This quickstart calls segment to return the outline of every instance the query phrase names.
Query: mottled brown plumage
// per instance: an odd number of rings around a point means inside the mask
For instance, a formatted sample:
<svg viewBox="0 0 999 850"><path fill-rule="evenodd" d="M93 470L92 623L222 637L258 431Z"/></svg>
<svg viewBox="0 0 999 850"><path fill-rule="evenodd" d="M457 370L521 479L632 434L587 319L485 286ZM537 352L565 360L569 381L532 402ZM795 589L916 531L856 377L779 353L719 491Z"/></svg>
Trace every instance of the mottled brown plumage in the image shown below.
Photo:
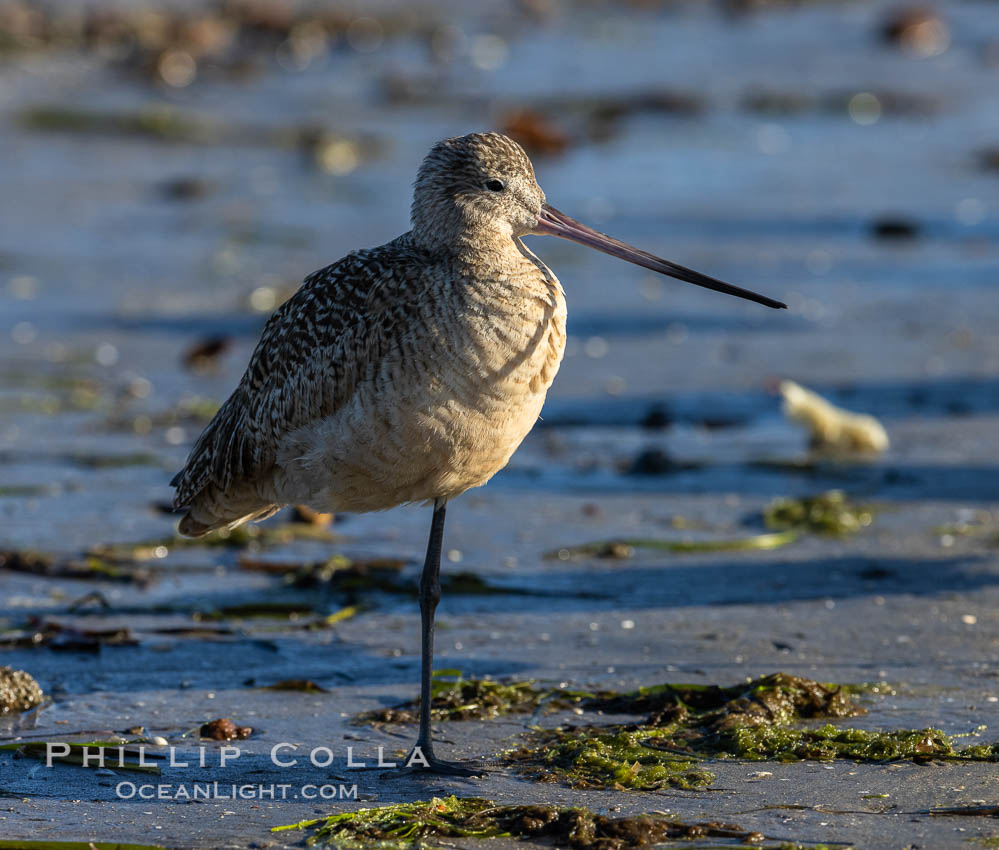
<svg viewBox="0 0 999 850"><path fill-rule="evenodd" d="M484 484L505 464L536 421L564 352L566 307L562 288L552 272L524 246L520 237L533 233L561 236L677 278L773 306L784 305L665 261L585 227L546 204L529 159L518 144L497 133L450 138L435 145L421 166L415 183L411 230L386 245L353 253L308 277L300 290L271 316L241 382L196 443L184 469L174 478L176 508L186 510L178 530L191 537L267 516L286 503L305 504L319 511L373 511L409 502L434 502L434 514L420 589L422 634L420 734L410 762L436 772L469 775L475 771L435 759L429 730L434 614L440 595L439 570L446 502L468 489Z"/></svg>
<svg viewBox="0 0 999 850"><path fill-rule="evenodd" d="M174 480L177 507L188 509L179 530L192 536L268 515L285 503L302 503L323 511L371 511L407 502L449 499L486 482L506 462L535 421L563 354L565 303L558 280L518 239L535 226L544 198L527 157L515 143L495 133L448 140L433 148L416 180L412 231L383 246L354 253L308 277L300 290L271 317L239 386L198 440L184 469ZM504 192L482 190L489 178L504 181Z"/></svg>

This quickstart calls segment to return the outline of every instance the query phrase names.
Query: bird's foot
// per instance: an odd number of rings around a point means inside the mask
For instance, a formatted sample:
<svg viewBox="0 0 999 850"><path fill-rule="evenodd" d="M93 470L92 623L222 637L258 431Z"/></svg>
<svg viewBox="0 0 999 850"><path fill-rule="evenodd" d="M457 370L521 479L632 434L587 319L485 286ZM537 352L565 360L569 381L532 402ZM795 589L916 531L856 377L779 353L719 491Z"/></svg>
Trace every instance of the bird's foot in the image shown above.
<svg viewBox="0 0 999 850"><path fill-rule="evenodd" d="M426 764L418 763L402 769L405 773L414 774L436 775L462 777L480 777L486 775L485 769L467 763L453 762L434 758L427 760Z"/></svg>
<svg viewBox="0 0 999 850"><path fill-rule="evenodd" d="M418 746L408 755L402 772L409 774L421 774L466 777L486 776L486 770L471 763L452 762L437 758L432 752Z"/></svg>

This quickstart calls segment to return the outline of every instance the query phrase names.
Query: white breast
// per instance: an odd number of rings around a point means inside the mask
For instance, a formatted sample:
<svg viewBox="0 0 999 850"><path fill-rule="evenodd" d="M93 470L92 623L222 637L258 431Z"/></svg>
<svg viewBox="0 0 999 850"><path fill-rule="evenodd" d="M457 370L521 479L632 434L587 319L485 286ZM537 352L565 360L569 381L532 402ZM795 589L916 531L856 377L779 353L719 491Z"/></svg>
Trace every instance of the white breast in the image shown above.
<svg viewBox="0 0 999 850"><path fill-rule="evenodd" d="M562 289L553 275L537 261L524 266L521 277L442 291L420 316L414 316L413 343L391 353L336 414L290 435L283 443L274 482L280 502L305 503L321 510L358 512L385 509L404 502L449 498L487 482L505 464L535 423L564 353L566 308Z"/></svg>

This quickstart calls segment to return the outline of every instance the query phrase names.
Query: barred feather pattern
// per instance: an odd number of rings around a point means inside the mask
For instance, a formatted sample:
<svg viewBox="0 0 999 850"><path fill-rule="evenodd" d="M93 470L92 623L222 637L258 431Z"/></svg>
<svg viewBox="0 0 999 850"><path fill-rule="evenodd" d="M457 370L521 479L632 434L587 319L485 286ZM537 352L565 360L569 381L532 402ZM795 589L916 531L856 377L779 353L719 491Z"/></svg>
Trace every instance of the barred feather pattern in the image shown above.
<svg viewBox="0 0 999 850"><path fill-rule="evenodd" d="M196 443L185 468L174 479L176 507L190 510L181 530L193 534L258 518L288 503L306 503L320 510L379 510L405 502L447 498L484 483L504 465L535 422L563 355L565 303L557 278L518 240L508 240L511 249L478 256L473 264L458 256L429 254L407 234L380 248L357 252L307 278L301 289L270 318L241 382Z"/></svg>
<svg viewBox="0 0 999 850"><path fill-rule="evenodd" d="M422 268L429 258L403 238L380 248L355 252L307 277L298 291L271 315L238 386L196 442L186 464L170 483L176 488L175 508L190 507L208 486L225 492L238 483L256 479L274 464L280 436L332 412L352 391L358 370L364 364L372 338L366 331L379 324L382 336L391 332L391 317L378 310L396 298L399 308L405 304L405 271ZM384 298L380 290L392 290L392 295Z"/></svg>

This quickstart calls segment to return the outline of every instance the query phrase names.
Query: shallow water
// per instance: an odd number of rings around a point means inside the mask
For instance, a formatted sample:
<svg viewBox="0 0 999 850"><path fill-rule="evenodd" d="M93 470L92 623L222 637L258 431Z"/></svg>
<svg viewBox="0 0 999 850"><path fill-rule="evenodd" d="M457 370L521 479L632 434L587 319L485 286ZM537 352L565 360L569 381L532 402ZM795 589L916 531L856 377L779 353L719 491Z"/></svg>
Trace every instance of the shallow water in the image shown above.
<svg viewBox="0 0 999 850"><path fill-rule="evenodd" d="M472 570L516 595L444 597L439 666L607 688L674 680L729 682L782 668L824 680L907 682L906 697L876 699L864 726L938 726L951 734L993 724L997 657L999 326L999 173L981 168L980 150L999 145L999 16L988 2L946 3L952 43L942 55L920 59L877 40L888 3L814 4L731 19L704 5L649 10L564 4L543 21L501 4L433 8L427 18L460 28L465 47L452 62L434 61L422 38L404 32L366 55L341 45L302 71L289 71L268 55L249 78L208 71L178 90L71 49L0 56L0 549L34 548L74 557L95 544L169 539L174 521L154 508L171 497L167 483L202 426L193 399L220 402L237 382L267 313L267 299L353 248L381 243L406 229L411 179L428 145L446 135L499 126L511 107L535 106L572 139L565 154L534 159L550 202L594 226L684 264L789 302L781 313L683 285L553 239L530 244L558 273L569 298L569 349L541 422L505 471L449 511L447 571ZM410 696L417 678L415 601L381 593L359 617L318 633L253 622L230 622L215 640L163 633L199 612L255 599L306 601L325 614L345 604L343 597L281 587L279 579L237 568L238 551L170 548L147 586L0 572L0 625L20 630L32 614L89 629L127 624L139 643L82 654L41 648L0 650L0 662L29 670L54 697L32 736L144 726L173 740L213 716L230 716L264 730L248 747L261 760L275 740L404 745L410 733L345 729L343 715ZM505 800L548 799L734 820L780 838L957 847L989 825L902 814L989 796L989 766L838 765L770 765L766 783L746 778L761 766L723 765L716 795L579 793L498 775L460 789ZM331 808L307 804L112 805L113 788L64 767L56 780L0 755L2 793L24 799L0 815L2 836L163 840L181 846L270 840L265 829ZM543 552L592 540L628 537L738 537L761 532L759 512L773 497L812 494L835 486L882 507L872 528L846 540L807 537L779 551L675 555L642 551L630 562L544 560ZM806 453L805 436L781 417L774 387L787 377L885 421L893 446L879 461L792 467ZM168 142L110 134L46 132L24 126L24 113L39 106L124 113L153 105L203 120L221 142ZM429 519L422 509L337 520L335 548L352 556L403 556L414 581ZM620 99L651 90L688 94L702 101L697 113L640 112L612 122L606 142L588 139L585 114L594 96ZM355 141L356 163L330 175L297 147L274 143L277 131L317 126ZM519 722L444 727L447 750L486 757L514 741ZM759 808L775 802L852 809L862 794L884 789L898 808L877 817ZM448 783L363 780L361 791L385 802L428 796ZM215 334L232 338L212 370L196 375L180 364L188 347ZM807 105L793 115L753 112L745 98L759 92L796 94ZM661 476L623 474L646 448L661 448L680 466ZM249 686L294 676L319 681L332 695L271 694ZM274 560L325 558L331 544L298 541L266 548ZM846 105L859 91L879 94L884 111L874 124L856 123ZM912 239L874 239L871 228L884 216L914 223ZM163 186L181 177L204 181L203 196L168 199ZM111 606L70 613L68 604L96 588ZM241 780L263 764L209 776ZM409 78L410 94L392 98L398 78ZM658 410L667 427L641 427Z"/></svg>

